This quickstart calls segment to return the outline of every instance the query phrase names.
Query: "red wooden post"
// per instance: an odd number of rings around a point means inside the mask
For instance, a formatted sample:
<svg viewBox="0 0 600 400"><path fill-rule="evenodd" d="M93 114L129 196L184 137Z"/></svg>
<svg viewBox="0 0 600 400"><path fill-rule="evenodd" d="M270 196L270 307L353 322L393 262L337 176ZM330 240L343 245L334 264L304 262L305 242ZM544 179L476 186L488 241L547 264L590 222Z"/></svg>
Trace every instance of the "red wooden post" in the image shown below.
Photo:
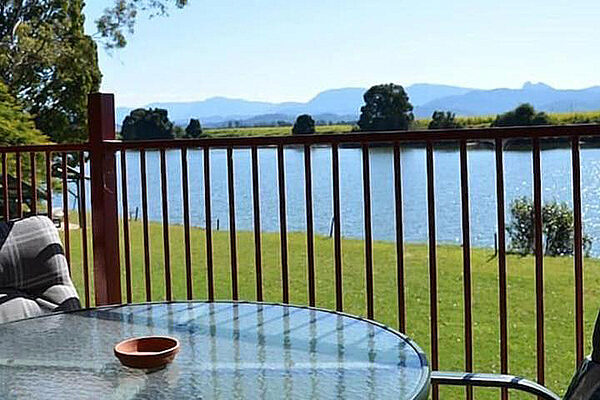
<svg viewBox="0 0 600 400"><path fill-rule="evenodd" d="M119 235L117 201L116 161L114 152L110 151L105 148L104 140L115 139L115 127L114 98L113 94L91 93L88 98L88 115L89 127L92 217L94 282L96 305L116 304L121 303L121 294L119 244Z"/></svg>

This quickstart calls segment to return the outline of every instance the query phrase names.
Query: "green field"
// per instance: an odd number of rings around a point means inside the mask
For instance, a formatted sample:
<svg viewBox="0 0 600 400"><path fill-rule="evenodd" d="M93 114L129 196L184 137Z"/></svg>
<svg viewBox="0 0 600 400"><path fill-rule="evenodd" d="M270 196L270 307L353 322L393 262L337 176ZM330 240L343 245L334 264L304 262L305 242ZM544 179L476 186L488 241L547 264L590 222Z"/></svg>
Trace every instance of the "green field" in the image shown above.
<svg viewBox="0 0 600 400"><path fill-rule="evenodd" d="M278 136L291 135L291 126L278 127L249 127L233 128L211 129L207 129L204 131L210 138L227 137L236 137L259 136ZM352 129L352 125L345 125L342 124L338 125L319 125L315 127L317 134L326 134L328 133L333 134L350 132Z"/></svg>
<svg viewBox="0 0 600 400"><path fill-rule="evenodd" d="M210 137L235 137L258 136L280 136L291 135L291 126L284 126L282 127L253 127L210 129L205 129L205 133ZM600 123L600 111L591 111L587 112L555 113L549 113L551 122L558 125L567 124ZM489 127L495 118L495 115L487 116L459 117L455 118L464 126L470 128L482 128ZM353 126L346 124L340 124L336 125L316 125L316 134L331 133L346 133L352 131ZM421 118L414 121L411 128L416 130L421 129L427 129L430 119L428 118Z"/></svg>
<svg viewBox="0 0 600 400"><path fill-rule="evenodd" d="M562 395L575 368L574 351L573 260L568 257L545 258L546 385ZM508 259L510 372L535 379L536 373L534 258L510 255ZM476 249L472 251L474 355L476 371L499 372L498 284L497 263L490 249ZM440 368L447 370L462 370L464 365L462 278L462 249L457 246L438 246ZM426 245L410 244L405 247L407 315L407 332L429 354L429 281ZM375 318L393 327L397 327L396 270L395 244L388 242L374 242ZM365 315L364 242L359 240L343 240L343 266L344 310L352 314ZM316 237L317 306L335 308L333 257L333 243L330 238ZM289 233L290 296L293 304L307 304L306 241L304 233ZM279 234L262 234L263 285L265 301L281 301ZM238 250L240 298L255 300L254 246L252 232L241 232L237 234ZM227 232L214 232L213 240L216 296L220 299L231 298L230 277L229 237ZM589 341L600 298L600 273L598 260L585 259L585 297L586 353L590 350ZM151 223L152 300L165 299L162 225ZM186 295L182 226L170 226L173 292L175 299L184 299ZM192 229L192 250L194 299L205 299L207 295L204 230ZM133 278L133 302L145 302L142 235L140 221L131 223ZM83 295L80 230L71 233L72 274L82 299ZM490 389L478 389L476 398L497 398L497 391ZM459 398L460 389L442 388L442 398Z"/></svg>

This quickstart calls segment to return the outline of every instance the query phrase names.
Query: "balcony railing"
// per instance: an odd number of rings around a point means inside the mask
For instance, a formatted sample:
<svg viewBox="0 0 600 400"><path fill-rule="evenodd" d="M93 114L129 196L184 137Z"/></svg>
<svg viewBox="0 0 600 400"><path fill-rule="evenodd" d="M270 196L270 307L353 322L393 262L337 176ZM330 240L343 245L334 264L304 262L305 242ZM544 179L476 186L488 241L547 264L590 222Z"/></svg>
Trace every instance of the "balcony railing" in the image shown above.
<svg viewBox="0 0 600 400"><path fill-rule="evenodd" d="M195 298L195 274L205 273L206 298L212 300L223 296L216 293L216 286L221 284L216 272L215 257L223 258L213 246L215 225L211 189L216 182L211 178L211 160L216 150L225 152L229 260L227 280L231 299L274 300L265 294L262 234L259 151L268 148L275 152L279 251L280 302L291 302L292 271L305 268L304 286L308 305L318 305L318 280L316 274L316 233L314 222L314 173L324 173L313 169L312 150L320 146L330 151L332 215L333 268L332 303L336 310L346 311L344 298L364 295L364 315L376 320L385 307L397 309L395 324L400 331L413 335L407 320L407 303L403 201L402 148L417 143L425 147L426 195L427 251L429 311L422 318L429 321L429 357L433 371L440 369L440 305L438 276L449 266L439 262L435 219L445 210L436 211L435 168L436 146L450 143L458 146L460 186L460 209L462 257L463 349L465 371L474 371L474 333L471 229L469 181L469 144L476 143L493 148L496 202L488 211L497 215L497 288L499 343L498 348L499 372L509 374L509 333L505 188L504 146L508 141L525 140L531 145L535 240L535 350L537 382L546 383L546 365L544 271L542 224L542 144L549 139L570 147L572 204L574 213L573 298L561 300L575 303L572 323L574 360L578 365L584 356L584 287L580 143L585 138L600 138L600 125L590 125L334 134L299 136L137 141L131 142L115 140L113 95L90 95L90 142L79 145L38 145L1 148L3 219L22 217L26 203L31 214L44 212L52 217L53 200L58 192L62 209L66 253L87 306L137 301L134 288L143 280L145 301L156 300L153 276L156 266L152 249L161 246L165 293L160 299L173 300L176 296L172 289L180 277L173 275L170 200L172 186L180 188L185 280L185 298ZM389 224L394 226L395 261L385 267L394 271L394 304L377 306L376 297L373 242L371 150L382 146L391 151L394 212ZM362 170L364 272L364 290L349 293L345 282L340 183L340 152L349 146L360 150ZM239 258L245 250L238 247L234 151L249 151L252 218L254 298L240 292L240 271ZM303 170L298 174L303 180L304 221L306 244L305 265L290 264L285 151L293 148L302 155ZM194 267L192 233L194 226L190 211L191 201L204 209L205 272ZM132 250L133 232L131 228L129 199L131 190L140 191L142 255ZM149 198L148 154L158 154L160 198ZM80 266L72 261L73 234L69 223L75 214L69 206L70 198L76 202L79 225ZM190 162L190 152L196 153L194 172L202 182L203 198L191 199ZM148 211L160 205L162 244L151 242L152 219ZM179 153L180 184L174 185L168 174L170 154ZM132 187L129 178L132 161L140 161L134 168L141 187ZM143 276L136 276L134 265L138 261L143 267ZM89 254L89 240L93 243L93 254ZM522 373L512 365L510 373ZM438 398L438 389L433 387L433 397ZM467 399L473 395L471 389L466 390ZM13 184L8 180L11 175L16 176ZM507 391L502 389L502 397L507 399ZM39 209L44 199L46 210ZM565 366L571 372L575 365ZM91 220L88 212L91 203Z"/></svg>

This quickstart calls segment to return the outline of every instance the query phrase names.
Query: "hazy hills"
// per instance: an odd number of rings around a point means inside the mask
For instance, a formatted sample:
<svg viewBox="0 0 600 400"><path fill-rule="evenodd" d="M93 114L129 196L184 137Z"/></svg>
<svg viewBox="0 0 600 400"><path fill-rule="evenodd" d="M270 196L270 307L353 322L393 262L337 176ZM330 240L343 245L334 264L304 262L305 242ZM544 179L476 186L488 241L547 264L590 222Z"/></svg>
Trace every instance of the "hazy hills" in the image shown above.
<svg viewBox="0 0 600 400"><path fill-rule="evenodd" d="M536 109L551 112L587 111L600 109L600 86L577 90L558 90L542 83L534 84L527 82L519 89L499 89L485 90L433 84L416 84L406 87L417 118L430 116L436 110L453 111L459 115L468 116L497 114L514 108L521 103L528 102L534 105ZM357 119L362 105L365 88L342 88L323 91L306 103L296 102L273 103L216 97L194 102L151 103L147 107L168 109L170 119L179 124L185 124L191 118L199 118L204 126L223 126L229 121L239 121L243 125L271 124L280 121L292 122L300 113L310 113L315 120L332 121L348 121ZM119 107L116 111L117 124L121 124L125 116L130 112L131 108Z"/></svg>

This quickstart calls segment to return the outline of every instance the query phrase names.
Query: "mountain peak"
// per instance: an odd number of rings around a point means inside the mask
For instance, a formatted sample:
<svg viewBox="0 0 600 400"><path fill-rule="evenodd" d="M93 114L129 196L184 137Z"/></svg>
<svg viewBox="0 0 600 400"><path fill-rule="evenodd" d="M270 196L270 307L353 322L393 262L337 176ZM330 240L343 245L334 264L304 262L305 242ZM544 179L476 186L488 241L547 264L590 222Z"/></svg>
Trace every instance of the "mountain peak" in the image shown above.
<svg viewBox="0 0 600 400"><path fill-rule="evenodd" d="M530 82L532 81L528 81L523 84L522 90L552 90L554 89L550 86L542 82L534 83Z"/></svg>

